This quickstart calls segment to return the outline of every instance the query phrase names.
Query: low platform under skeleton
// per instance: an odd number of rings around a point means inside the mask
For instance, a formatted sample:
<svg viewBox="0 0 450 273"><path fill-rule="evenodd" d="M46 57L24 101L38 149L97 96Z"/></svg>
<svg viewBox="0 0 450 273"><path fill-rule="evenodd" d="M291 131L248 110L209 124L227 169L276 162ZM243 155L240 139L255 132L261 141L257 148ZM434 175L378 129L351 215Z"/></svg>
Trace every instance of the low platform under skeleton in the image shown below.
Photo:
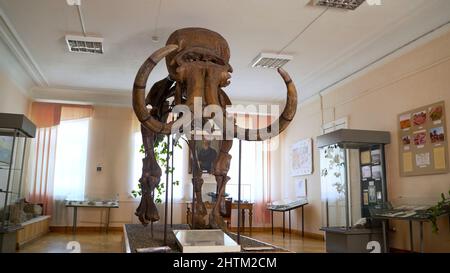
<svg viewBox="0 0 450 273"><path fill-rule="evenodd" d="M241 246L237 244L234 240L221 230L217 229L213 229L211 230L173 230L175 237L180 248L183 253L213 253L236 252L241 252Z"/></svg>

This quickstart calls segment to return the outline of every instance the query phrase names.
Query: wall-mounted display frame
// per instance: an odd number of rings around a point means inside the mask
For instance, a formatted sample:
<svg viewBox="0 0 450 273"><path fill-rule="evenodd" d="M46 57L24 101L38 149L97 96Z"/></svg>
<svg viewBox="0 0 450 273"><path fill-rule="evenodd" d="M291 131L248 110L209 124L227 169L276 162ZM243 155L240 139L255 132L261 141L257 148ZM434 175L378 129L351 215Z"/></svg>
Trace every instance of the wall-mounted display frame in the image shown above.
<svg viewBox="0 0 450 273"><path fill-rule="evenodd" d="M296 176L309 175L313 173L313 169L312 140L311 138L307 138L299 141L291 146L290 162L291 170L291 175Z"/></svg>
<svg viewBox="0 0 450 273"><path fill-rule="evenodd" d="M302 177L296 177L294 181L295 183L295 193L297 198L307 198L307 179Z"/></svg>
<svg viewBox="0 0 450 273"><path fill-rule="evenodd" d="M398 129L400 176L415 176L449 173L448 138L446 122L445 106L445 102L442 101L405 112L398 115Z"/></svg>

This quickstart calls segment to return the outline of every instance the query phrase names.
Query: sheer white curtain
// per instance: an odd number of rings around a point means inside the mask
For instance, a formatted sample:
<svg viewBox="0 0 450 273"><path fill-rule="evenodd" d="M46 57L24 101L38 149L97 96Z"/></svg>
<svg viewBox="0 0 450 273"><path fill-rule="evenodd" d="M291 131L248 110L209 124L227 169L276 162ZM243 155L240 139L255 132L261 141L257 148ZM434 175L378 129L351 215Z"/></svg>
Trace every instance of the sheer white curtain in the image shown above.
<svg viewBox="0 0 450 273"><path fill-rule="evenodd" d="M271 148L270 150L271 140L265 141L242 141L241 164L241 200L246 201L253 202L254 206L253 221L255 225L263 225L270 222L270 216L267 212L266 208L267 204L271 202ZM234 139L230 153L232 157L229 174L231 179L227 184L226 192L230 194L233 200L238 200L238 179L239 157L239 140ZM261 117L256 115L241 115L237 117L237 121L242 127L253 128L259 128L264 127L271 122L271 118L265 116Z"/></svg>
<svg viewBox="0 0 450 273"><path fill-rule="evenodd" d="M54 198L62 200L66 199L75 200L83 200L85 192L86 166L88 141L89 123L90 118L83 118L85 119L80 119L61 121L58 131L55 170L54 181Z"/></svg>
<svg viewBox="0 0 450 273"><path fill-rule="evenodd" d="M66 225L70 216L65 206L65 199L78 200L83 200L85 193L86 171L87 149L88 145L89 117L82 119L78 119L62 121L58 127L58 133L57 137L54 174L53 198L52 225Z"/></svg>

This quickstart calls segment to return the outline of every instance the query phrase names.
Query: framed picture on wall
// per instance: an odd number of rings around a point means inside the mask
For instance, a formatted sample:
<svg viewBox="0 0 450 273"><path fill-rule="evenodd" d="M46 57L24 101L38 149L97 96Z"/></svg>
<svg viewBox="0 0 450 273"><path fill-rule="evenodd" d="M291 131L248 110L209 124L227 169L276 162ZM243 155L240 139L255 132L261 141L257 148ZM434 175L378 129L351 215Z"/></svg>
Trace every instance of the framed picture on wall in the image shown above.
<svg viewBox="0 0 450 273"><path fill-rule="evenodd" d="M307 182L306 178L297 177L294 181L295 185L295 193L297 198L306 198L307 196Z"/></svg>
<svg viewBox="0 0 450 273"><path fill-rule="evenodd" d="M312 139L308 138L300 141L291 146L290 162L291 170L291 175L296 176L309 175L313 173L313 169L312 146Z"/></svg>
<svg viewBox="0 0 450 273"><path fill-rule="evenodd" d="M195 147L199 163L202 173L206 173L211 174L213 171L214 166L214 162L219 154L220 150L220 140L202 140L197 142ZM192 156L190 156L189 165L189 173L192 173Z"/></svg>

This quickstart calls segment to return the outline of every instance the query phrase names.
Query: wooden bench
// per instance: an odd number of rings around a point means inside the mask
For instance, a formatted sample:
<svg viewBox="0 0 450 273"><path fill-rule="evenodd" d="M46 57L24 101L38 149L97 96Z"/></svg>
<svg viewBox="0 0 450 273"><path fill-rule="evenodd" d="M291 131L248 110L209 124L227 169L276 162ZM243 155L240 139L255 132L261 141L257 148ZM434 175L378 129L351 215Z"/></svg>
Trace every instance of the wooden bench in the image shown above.
<svg viewBox="0 0 450 273"><path fill-rule="evenodd" d="M21 224L23 228L17 231L17 239L16 246L18 250L25 244L46 234L49 230L50 216L40 216L29 220Z"/></svg>

